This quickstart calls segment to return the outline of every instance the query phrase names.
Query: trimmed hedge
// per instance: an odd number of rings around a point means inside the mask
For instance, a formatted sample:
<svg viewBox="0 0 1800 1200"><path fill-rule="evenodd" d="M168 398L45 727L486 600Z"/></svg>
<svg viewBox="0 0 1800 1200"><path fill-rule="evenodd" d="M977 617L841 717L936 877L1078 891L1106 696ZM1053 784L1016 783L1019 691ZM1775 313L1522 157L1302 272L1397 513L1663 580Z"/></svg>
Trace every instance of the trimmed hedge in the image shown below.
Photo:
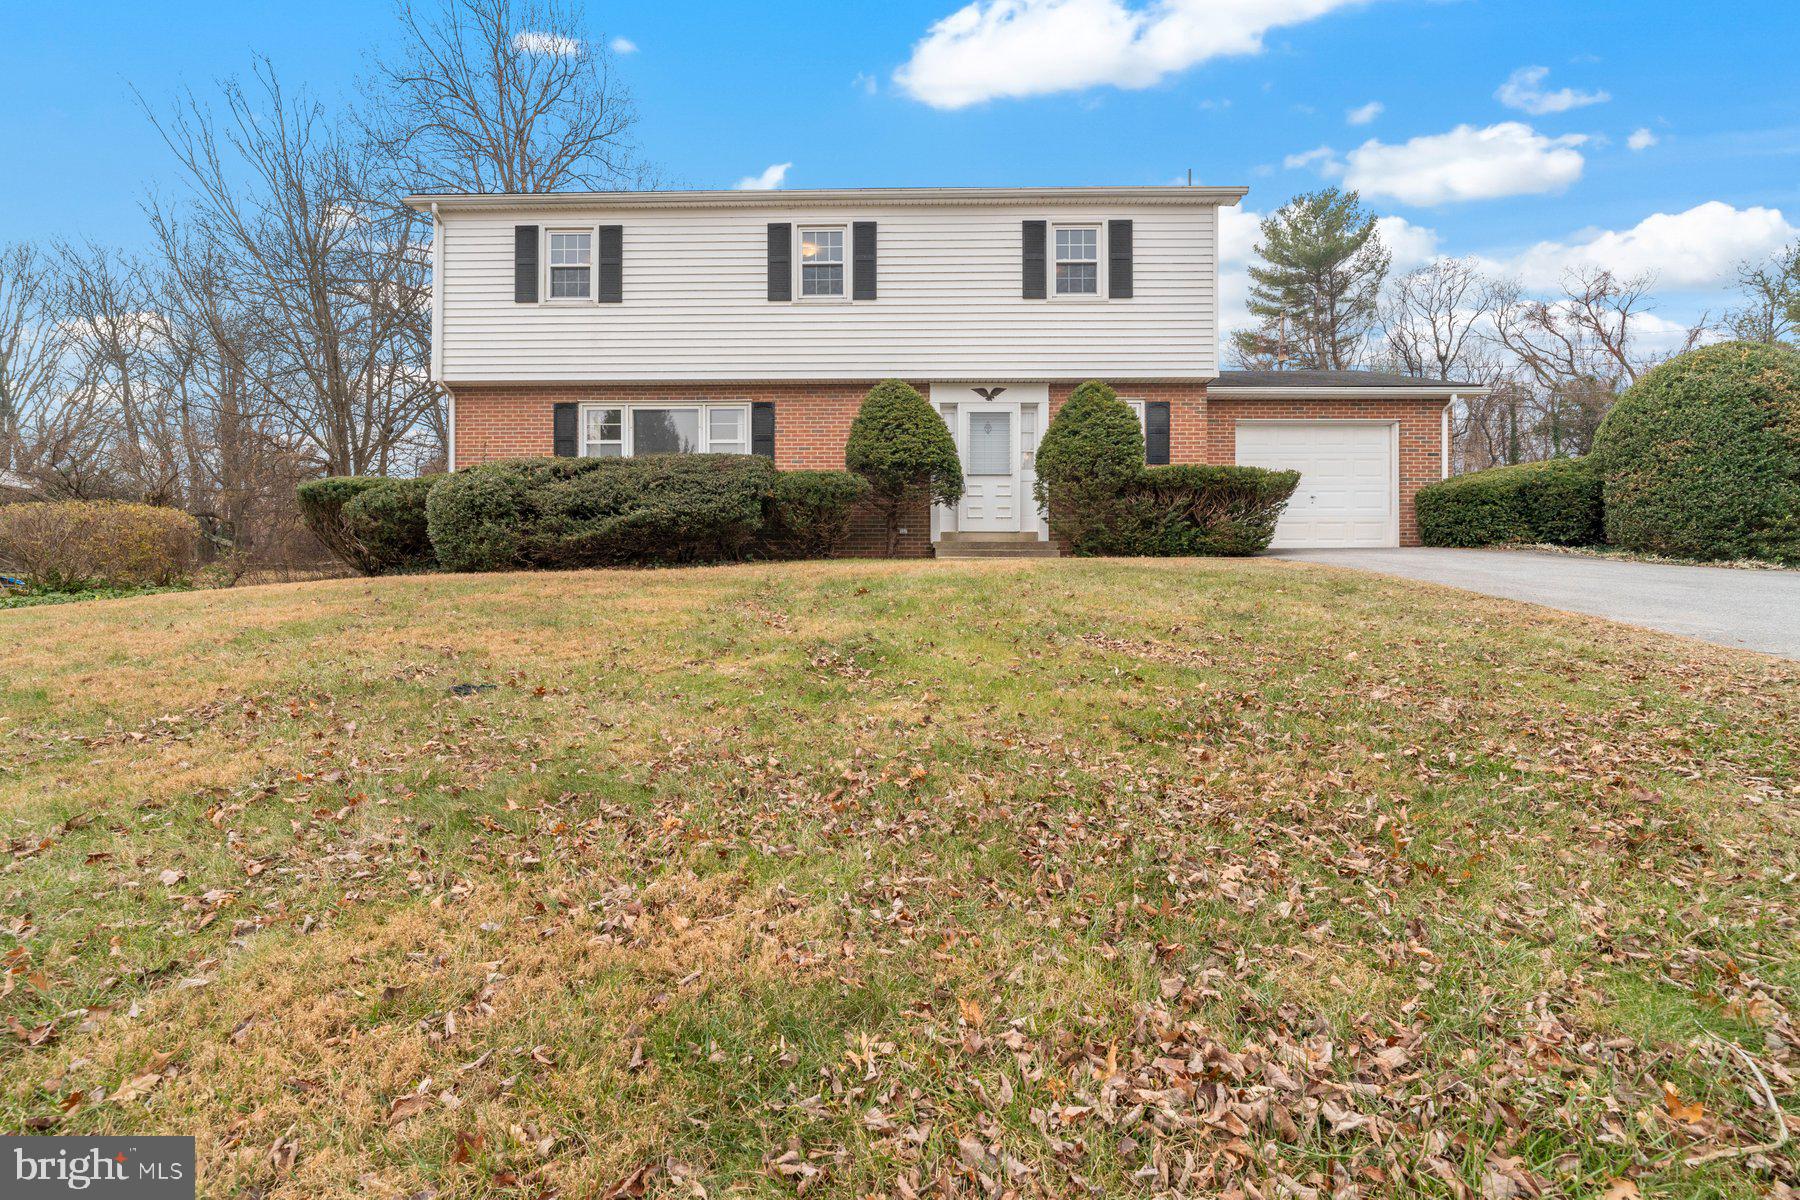
<svg viewBox="0 0 1800 1200"><path fill-rule="evenodd" d="M1278 521L1300 480L1299 472L1230 465L1171 465L1143 468L1126 489L1134 517L1130 529L1133 546L1126 553L1150 556L1251 556L1268 549Z"/></svg>
<svg viewBox="0 0 1800 1200"><path fill-rule="evenodd" d="M521 459L490 463L450 475L431 490L427 505L429 533L440 563L450 570L477 571L719 561L745 557L756 548L774 492L776 472L766 458L743 455L655 455L638 458Z"/></svg>
<svg viewBox="0 0 1800 1200"><path fill-rule="evenodd" d="M783 558L821 558L834 556L849 538L855 508L869 497L872 486L863 478L845 471L799 471L777 472L766 529L767 550L772 556Z"/></svg>
<svg viewBox="0 0 1800 1200"><path fill-rule="evenodd" d="M1415 503L1422 543L1429 546L1470 547L1511 543L1570 545L1594 545L1603 541L1601 477L1592 458L1565 458L1494 468L1427 485L1418 492Z"/></svg>
<svg viewBox="0 0 1800 1200"><path fill-rule="evenodd" d="M1652 370L1616 403L1596 435L1594 453L1603 481L1607 541L1628 549L1703 560L1749 558L1800 564L1800 354L1787 347L1732 341L1692 351Z"/></svg>
<svg viewBox="0 0 1800 1200"><path fill-rule="evenodd" d="M296 490L304 522L331 554L355 569L368 574L375 570L373 563L345 524L343 510L350 501L365 492L390 482L386 476L355 476L351 477L332 477L304 482Z"/></svg>
<svg viewBox="0 0 1800 1200"><path fill-rule="evenodd" d="M361 489L341 506L340 520L345 533L353 540L366 565L364 569L372 573L430 570L438 563L429 535L426 506L429 492L443 476L434 474L412 478L388 478L379 481L376 486Z"/></svg>
<svg viewBox="0 0 1800 1200"><path fill-rule="evenodd" d="M914 387L901 380L889 379L876 384L866 395L851 426L846 445L846 466L869 482L873 501L885 520L888 554L896 551L900 520L916 502L951 506L960 500L964 488L962 467L953 438L943 419Z"/></svg>
<svg viewBox="0 0 1800 1200"><path fill-rule="evenodd" d="M198 547L199 525L194 516L176 509L116 501L72 501L51 503L31 502L0 507L0 573L17 572L39 587L52 591L169 586L186 582L192 573Z"/></svg>

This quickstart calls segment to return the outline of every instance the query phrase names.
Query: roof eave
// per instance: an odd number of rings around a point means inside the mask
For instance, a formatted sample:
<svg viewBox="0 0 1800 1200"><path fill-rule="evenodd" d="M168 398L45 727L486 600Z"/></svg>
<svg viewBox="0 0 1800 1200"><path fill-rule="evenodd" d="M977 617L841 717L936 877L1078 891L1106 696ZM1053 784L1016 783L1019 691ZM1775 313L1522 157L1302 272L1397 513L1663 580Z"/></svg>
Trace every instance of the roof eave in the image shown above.
<svg viewBox="0 0 1800 1200"><path fill-rule="evenodd" d="M1366 385L1356 386L1334 385L1290 385L1275 387L1212 385L1207 388L1207 395L1212 398L1231 399L1448 399L1460 396L1484 396L1492 391L1486 386L1437 385L1421 386Z"/></svg>
<svg viewBox="0 0 1800 1200"><path fill-rule="evenodd" d="M404 204L421 211L430 211L434 205L442 212L585 208L814 208L837 205L940 206L975 206L1088 203L1202 207L1236 205L1249 191L1243 187L1162 187L945 188L818 189L758 191L732 190L680 191L509 193L428 193L405 196Z"/></svg>

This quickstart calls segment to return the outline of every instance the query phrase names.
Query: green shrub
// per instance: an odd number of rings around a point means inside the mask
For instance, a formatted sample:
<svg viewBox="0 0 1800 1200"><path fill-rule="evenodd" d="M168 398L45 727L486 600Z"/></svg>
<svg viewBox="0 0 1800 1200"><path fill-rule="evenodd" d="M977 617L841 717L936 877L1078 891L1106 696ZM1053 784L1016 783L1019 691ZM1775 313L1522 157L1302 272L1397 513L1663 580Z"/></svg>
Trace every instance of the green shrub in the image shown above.
<svg viewBox="0 0 1800 1200"><path fill-rule="evenodd" d="M356 570L369 573L375 570L372 562L345 524L343 510L350 501L360 494L389 482L388 477L376 476L327 477L302 483L297 489L298 500L304 522L329 552Z"/></svg>
<svg viewBox="0 0 1800 1200"><path fill-rule="evenodd" d="M1122 530L1124 547L1114 553L1148 556L1249 556L1267 550L1280 516L1299 483L1299 472L1230 465L1172 465L1143 468L1125 487L1128 517Z"/></svg>
<svg viewBox="0 0 1800 1200"><path fill-rule="evenodd" d="M1602 540L1601 478L1591 457L1558 459L1489 469L1431 484L1418 491L1416 505L1421 539L1426 545L1467 547L1511 543L1541 543L1561 545L1594 545Z"/></svg>
<svg viewBox="0 0 1800 1200"><path fill-rule="evenodd" d="M427 502L428 529L439 563L449 570L472 571L720 561L744 558L757 550L767 511L773 501L776 472L766 458L742 455L660 455L625 459L523 459L486 464L448 476L432 488Z"/></svg>
<svg viewBox="0 0 1800 1200"><path fill-rule="evenodd" d="M375 486L361 489L342 505L340 519L344 531L357 548L369 572L378 574L402 571L428 570L438 565L428 532L427 499L431 488L445 476L435 474L411 478L390 478L379 481Z"/></svg>
<svg viewBox="0 0 1800 1200"><path fill-rule="evenodd" d="M889 555L897 551L899 524L905 512L921 503L951 505L961 499L963 488L962 466L953 439L943 419L916 389L902 381L887 379L868 391L852 424L846 447L846 465L869 482L873 501L885 520Z"/></svg>
<svg viewBox="0 0 1800 1200"><path fill-rule="evenodd" d="M1138 418L1108 385L1093 380L1079 385L1050 421L1036 454L1035 498L1053 530L1078 554L1130 554L1138 539L1131 529L1142 516L1126 495L1130 485L1144 471L1145 445Z"/></svg>
<svg viewBox="0 0 1800 1200"><path fill-rule="evenodd" d="M1616 403L1596 435L1594 453L1603 481L1607 541L1628 549L1699 559L1757 558L1790 563L1800 562L1800 353L1784 347L1745 342L1712 345L1678 357L1650 372Z"/></svg>
<svg viewBox="0 0 1800 1200"><path fill-rule="evenodd" d="M821 558L834 556L848 538L856 507L868 498L872 488L864 478L846 471L786 471L777 473L766 531L766 544L770 556L784 558Z"/></svg>
<svg viewBox="0 0 1800 1200"><path fill-rule="evenodd" d="M195 565L200 527L193 516L175 509L114 501L74 501L54 503L23 503L0 507L0 569L21 574L39 588L58 591L169 586L186 582Z"/></svg>

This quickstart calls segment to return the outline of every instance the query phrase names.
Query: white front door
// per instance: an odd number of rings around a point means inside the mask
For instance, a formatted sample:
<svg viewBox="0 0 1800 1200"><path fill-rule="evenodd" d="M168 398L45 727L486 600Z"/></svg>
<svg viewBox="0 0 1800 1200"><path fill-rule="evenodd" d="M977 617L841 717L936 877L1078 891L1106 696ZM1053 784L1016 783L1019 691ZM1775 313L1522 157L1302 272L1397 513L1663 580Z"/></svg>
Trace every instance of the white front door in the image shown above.
<svg viewBox="0 0 1800 1200"><path fill-rule="evenodd" d="M1395 427L1391 422L1319 421L1239 421L1236 426L1236 461L1241 465L1300 471L1300 482L1275 530L1272 548L1392 547L1398 544Z"/></svg>
<svg viewBox="0 0 1800 1200"><path fill-rule="evenodd" d="M1018 443L1019 413L1017 404L959 404L958 417L961 424L959 443L964 472L964 493L959 509L958 528L965 532L1016 532L1021 529L1020 518L1025 499L1021 496Z"/></svg>

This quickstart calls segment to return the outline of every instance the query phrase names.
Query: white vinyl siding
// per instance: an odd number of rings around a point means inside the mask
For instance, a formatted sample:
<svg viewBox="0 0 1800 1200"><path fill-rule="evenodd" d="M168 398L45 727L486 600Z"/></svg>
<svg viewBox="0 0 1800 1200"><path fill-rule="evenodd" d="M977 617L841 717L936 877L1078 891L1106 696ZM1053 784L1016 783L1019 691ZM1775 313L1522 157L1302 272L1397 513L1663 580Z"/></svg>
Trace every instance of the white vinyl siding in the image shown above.
<svg viewBox="0 0 1800 1200"><path fill-rule="evenodd" d="M846 208L809 214L781 208L603 209L534 214L529 208L442 216L442 375L447 382L684 381L768 379L1061 380L1205 377L1217 371L1216 216L1212 206L1124 205L1095 209L950 205ZM1097 226L1112 218L1133 219L1135 294L1130 302L1050 304L1021 298L1021 221ZM620 223L626 228L621 304L518 304L513 301L513 226L534 221L551 230ZM803 231L822 225L847 229L858 219L879 224L879 300L861 303L820 304L767 300L767 224L776 220L794 224L797 271ZM851 263L845 262L845 296L851 287Z"/></svg>

